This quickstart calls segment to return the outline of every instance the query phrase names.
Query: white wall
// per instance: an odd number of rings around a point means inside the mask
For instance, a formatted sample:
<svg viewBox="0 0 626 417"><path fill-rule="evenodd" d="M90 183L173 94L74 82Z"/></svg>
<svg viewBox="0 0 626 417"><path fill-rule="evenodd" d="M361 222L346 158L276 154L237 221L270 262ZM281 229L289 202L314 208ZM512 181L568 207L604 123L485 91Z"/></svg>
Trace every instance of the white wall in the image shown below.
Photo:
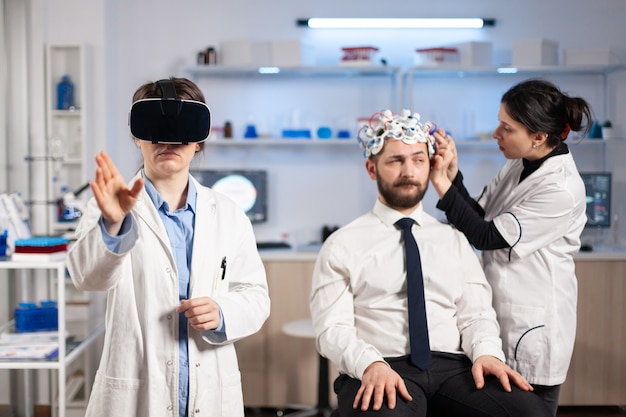
<svg viewBox="0 0 626 417"><path fill-rule="evenodd" d="M340 58L342 46L371 45L378 47L390 66L409 67L413 62L415 49L475 40L493 42L495 64L510 64L513 39L544 38L557 40L561 49L575 47L612 47L622 56L626 55L622 40L626 38L626 3L620 0L600 0L592 4L584 0L531 1L520 3L500 3L484 0L439 2L397 1L394 8L383 8L377 3L352 0L304 2L277 0L267 3L244 0L222 1L188 0L183 3L160 0L89 2L74 0L35 0L42 10L42 43L84 42L91 52L90 119L91 154L103 147L111 154L125 176L130 177L140 164L140 155L130 141L126 119L132 94L141 83L173 75L186 76L185 67L195 64L197 52L211 45L219 48L220 41L246 38L256 40L299 39L313 47L318 65L335 65ZM375 187L360 169L362 162L357 160L327 169L330 161L316 153L309 155L309 164L291 165L292 156L282 152L280 157L272 155L270 222L255 227L259 240L275 239L285 232L316 237L323 224L342 224L371 207L369 199L375 195ZM413 101L414 110L449 127L453 132L466 129L468 117L476 118L473 124L476 130L489 131L495 124L499 96L509 85L504 80L496 85L470 87L466 84L450 89L430 83L416 86L426 99ZM295 19L314 16L340 17L345 16L482 16L497 18L496 27L479 30L314 31L295 26ZM270 116L255 119L257 123L276 130L276 120L286 120L300 99L300 107L311 106L306 97L293 96L277 100L276 94L246 97L239 105L230 102L228 92L210 90L206 80L199 80L218 124L229 118L240 130L251 112L245 105L248 101L272 111ZM621 132L626 124L626 79L616 76L606 113L595 90L569 82L575 92L591 100L599 119L611 118ZM493 153L468 155L462 160L464 170L474 173L468 179L472 191L477 192L498 167L502 159ZM268 166L263 153L255 160L238 163L236 155L227 160L208 150L200 165L237 167ZM470 111L459 97L485 97L481 109ZM379 105L375 99L358 111L362 117L367 109L388 106L384 98ZM299 182L296 187L283 188L296 178L318 179L316 184ZM352 95L360 102L367 103L368 90ZM332 99L327 100L312 101L312 106L328 106ZM436 198L429 192L426 207L433 207ZM322 193L316 199L309 194L312 188ZM348 158L347 149L338 152ZM380 95L380 88L371 91ZM301 112L305 120L309 113ZM354 152L361 155L355 144Z"/></svg>
<svg viewBox="0 0 626 417"><path fill-rule="evenodd" d="M560 0L547 2L533 1L520 3L460 0L444 2L397 1L394 8L381 7L378 3L352 0L339 2L334 1L298 2L283 0L269 2L192 0L183 3L164 1L137 0L132 2L114 1L107 3L106 22L107 147L126 176L131 175L139 165L139 155L129 141L126 119L132 93L143 82L172 75L185 75L184 67L195 64L197 51L211 45L219 48L220 41L247 38L256 40L299 39L314 47L318 65L335 65L340 58L342 46L376 45L390 66L412 66L414 49L473 40L491 41L494 48L494 64L510 64L512 40L542 37L558 41L561 49L575 47L612 47L624 55L626 4L619 0L602 0L598 2ZM270 222L255 227L259 240L277 239L284 232L299 236L315 237L323 224L343 224L371 207L376 186L365 176L359 151L355 144L353 159L347 149L333 150L339 154L327 159L319 152L310 152L306 157L282 152L246 157L242 151L240 167L267 166L270 171ZM496 27L479 30L369 31L313 31L295 26L296 19L314 16L483 16L497 18ZM475 128L488 131L494 127L500 94L509 86L501 82L495 86L471 88L466 84L453 90L424 85L426 101L416 100L414 110L458 129L468 110L448 104L463 95L485 96L483 116L477 118ZM254 120L274 130L279 114L287 119L299 97L294 93L289 101L271 94L256 96L251 94L236 107L223 90L215 90L207 80L198 80L219 123L228 118L234 121L236 129L242 129L250 112L248 102L271 108L274 115ZM467 154L462 161L470 174L469 183L476 193L499 166L502 160L496 151L491 156ZM612 118L621 129L626 123L626 83L623 78L613 90L608 114L598 114L598 118ZM210 148L201 164L216 167L236 167L238 155L212 154ZM567 87L589 98L600 113L601 101L593 87L579 87L575 81L568 81ZM334 101L329 93L328 100L313 100L313 106L327 107ZM360 101L367 103L367 90L358 94L348 90ZM434 206L434 196L429 192L426 206ZM375 100L370 106L388 106L385 96L378 105ZM306 107L308 96L301 97L301 107ZM360 115L368 115L364 107Z"/></svg>
<svg viewBox="0 0 626 417"><path fill-rule="evenodd" d="M297 38L314 47L318 65L335 65L340 58L342 46L375 45L391 66L410 67L416 48L445 45L470 40L491 41L494 48L494 64L510 64L512 40L542 37L558 41L560 49L576 47L612 47L624 56L626 4L619 0L604 0L597 2L560 0L547 2L500 3L482 0L441 2L397 1L393 9L384 8L373 2L341 1L296 2L284 0L263 3L239 0L210 2L195 0L180 2L136 0L132 2L112 1L106 3L106 113L95 118L106 117L106 146L127 177L133 174L139 164L139 154L130 144L126 122L131 95L140 83L172 75L186 75L184 68L195 63L197 51L211 45L219 48L220 41L245 38L264 40ZM309 164L295 166L285 154L268 156L264 153L251 160L242 153L240 167L267 166L271 158L270 177L270 222L255 227L259 240L277 239L283 232L314 237L323 224L341 224L370 208L369 196L375 195L375 187L360 169L361 160L328 170L329 161L316 154L309 154ZM497 18L496 27L479 30L367 31L313 31L295 26L296 18L316 16L357 16L483 16ZM482 109L476 109L475 129L489 131L495 124L499 96L510 84L501 81L496 85L470 87L466 84L453 89L429 84L421 87L427 100L416 100L413 109L459 131L468 116L467 106L450 104L465 96L485 96ZM276 118L287 118L299 98L295 93L290 100L282 100L274 95L260 96L251 94L243 99L232 89L230 94L240 98L239 108L233 104L228 92L212 88L207 80L199 80L218 124L227 118L234 121L236 129L241 130L250 112L250 102L270 108L273 115L260 120L257 112L255 121L276 130ZM580 86L576 80L566 80L564 88L590 99L599 119L612 118L621 130L626 126L626 80L617 76L605 115L602 102L593 86ZM502 160L496 152L487 157L483 154L463 156L464 168L473 173L468 179L472 191L477 192L498 167ZM202 164L216 167L237 165L237 156L223 157L208 150ZM315 187L309 182L298 181L298 186L285 188L295 178L315 179L326 187ZM319 107L332 105L332 98L329 94L328 101L321 100L312 102ZM431 192L426 199L428 208L434 205L434 197ZM323 191L314 199L310 194L312 189ZM306 106L308 96L300 98L302 107ZM309 200L317 200L317 206L312 206ZM365 90L358 99L368 96ZM354 152L360 154L355 144Z"/></svg>
<svg viewBox="0 0 626 417"><path fill-rule="evenodd" d="M512 40L542 37L558 41L561 49L575 47L612 47L622 56L626 55L623 41L626 37L626 3L620 0L602 0L591 3L585 0L528 1L521 3L499 3L485 0L440 2L400 1L392 8L382 7L377 3L352 0L304 2L277 0L270 3L245 0L220 1L188 0L183 3L163 0L139 0L129 1L32 0L40 26L41 39L32 39L34 43L85 43L90 51L90 120L91 154L102 148L109 151L125 176L130 177L140 164L140 155L130 141L127 124L127 115L132 94L141 83L172 75L185 76L184 68L195 63L197 52L211 45L219 47L219 41L246 38L257 40L299 39L315 48L317 65L335 65L340 58L342 46L376 45L391 66L409 67L412 63L415 49L473 40L491 41L494 48L494 64L510 63ZM313 16L483 16L497 18L496 27L479 30L314 31L295 26L296 19ZM477 87L459 86L454 95L448 90L431 85L420 87L427 95L427 101L415 100L414 110L460 131L470 111L462 105L450 105L463 96L484 96L484 110L476 117L475 128L489 131L495 123L498 97L508 85L500 83L496 86ZM270 210L280 214L280 224L270 223L256 227L260 239L272 239L303 220L294 217L299 208L276 207L298 199L276 187L289 173L290 165L286 157L274 162L271 169L281 179L270 185L274 203ZM341 200L348 188L369 190L373 186L365 177L359 178L352 164L347 164L345 173L335 166L329 175L311 163L308 171L299 171L301 176L332 184L339 178L351 178L362 183L340 187L326 187L319 201L325 206ZM611 118L622 132L626 124L626 78L615 76L606 115L594 91L583 87L580 94L589 94L600 119ZM344 204L334 215L318 219L312 211L299 226L317 231L324 223L342 223L368 209L369 205L358 199L358 204ZM206 90L207 100L220 124L226 116L241 127L249 113L233 114L226 97ZM290 115L298 98L277 101L268 96L262 105L273 109L274 115ZM479 170L470 179L470 185L478 190L498 166L496 154L485 170ZM201 164L221 165L219 155L209 155ZM481 154L477 163L470 155L467 163L482 167L484 158ZM321 107L329 104L320 100L316 105ZM231 114L220 113L223 108L230 110ZM270 124L273 120L256 122ZM579 87L574 81L574 91Z"/></svg>

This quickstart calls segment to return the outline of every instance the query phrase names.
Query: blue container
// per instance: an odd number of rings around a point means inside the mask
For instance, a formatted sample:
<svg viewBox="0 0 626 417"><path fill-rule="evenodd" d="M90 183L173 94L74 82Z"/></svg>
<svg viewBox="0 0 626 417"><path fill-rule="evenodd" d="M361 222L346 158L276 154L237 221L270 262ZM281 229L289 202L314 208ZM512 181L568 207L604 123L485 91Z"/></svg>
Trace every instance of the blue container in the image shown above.
<svg viewBox="0 0 626 417"><path fill-rule="evenodd" d="M246 126L246 129L244 133L244 138L249 139L257 138L258 136L256 129L254 125L251 124Z"/></svg>
<svg viewBox="0 0 626 417"><path fill-rule="evenodd" d="M42 301L39 307L33 303L29 303L21 302L15 310L15 326L17 332L55 331L58 331L58 309L55 301Z"/></svg>
<svg viewBox="0 0 626 417"><path fill-rule="evenodd" d="M1 233L0 234L0 257L5 257L7 253L7 249L8 245L7 241L8 237L8 232L6 229Z"/></svg>
<svg viewBox="0 0 626 417"><path fill-rule="evenodd" d="M69 75L63 75L61 80L57 86L57 110L69 110L75 108L74 99L74 86L69 77Z"/></svg>
<svg viewBox="0 0 626 417"><path fill-rule="evenodd" d="M330 139L332 134L331 130L329 127L323 126L317 130L317 135L319 139Z"/></svg>

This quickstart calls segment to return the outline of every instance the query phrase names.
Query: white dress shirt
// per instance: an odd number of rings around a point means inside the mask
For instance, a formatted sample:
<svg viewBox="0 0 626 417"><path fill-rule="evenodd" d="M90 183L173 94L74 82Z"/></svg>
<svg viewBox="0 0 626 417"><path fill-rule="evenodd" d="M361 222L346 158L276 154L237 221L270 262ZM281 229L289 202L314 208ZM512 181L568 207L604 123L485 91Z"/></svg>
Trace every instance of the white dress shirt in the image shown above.
<svg viewBox="0 0 626 417"><path fill-rule="evenodd" d="M488 354L504 360L496 315L491 303L492 294L481 267L477 256L463 234L425 213L420 205L410 216L406 216L376 201L374 209L335 232L326 240L319 254L314 270L310 303L318 351L336 365L339 372L360 380L367 366L386 357L397 357L409 354L406 278L402 232L393 225L402 217L411 217L417 222L412 230L420 251L424 281L430 343L432 351L464 353L473 361L480 356Z"/></svg>

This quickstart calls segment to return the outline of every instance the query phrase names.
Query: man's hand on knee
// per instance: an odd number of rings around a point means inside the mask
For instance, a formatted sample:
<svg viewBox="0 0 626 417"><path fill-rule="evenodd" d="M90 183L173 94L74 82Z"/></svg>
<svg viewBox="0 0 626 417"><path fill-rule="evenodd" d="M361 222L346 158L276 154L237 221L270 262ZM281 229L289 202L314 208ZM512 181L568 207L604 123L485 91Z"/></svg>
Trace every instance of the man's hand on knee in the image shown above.
<svg viewBox="0 0 626 417"><path fill-rule="evenodd" d="M484 386L484 377L488 375L493 375L497 377L506 391L511 392L511 382L512 382L521 389L525 391L533 391L532 387L524 377L494 356L485 355L478 358L474 363L472 367L472 373L477 389L482 389Z"/></svg>
<svg viewBox="0 0 626 417"><path fill-rule="evenodd" d="M366 368L361 381L361 385L355 397L353 404L353 408L359 408L363 411L368 410L371 404L374 411L380 410L382 406L386 395L387 401L387 405L389 409L394 409L396 405L396 392L407 401L413 401L409 393L403 380L400 375L384 362L374 362Z"/></svg>

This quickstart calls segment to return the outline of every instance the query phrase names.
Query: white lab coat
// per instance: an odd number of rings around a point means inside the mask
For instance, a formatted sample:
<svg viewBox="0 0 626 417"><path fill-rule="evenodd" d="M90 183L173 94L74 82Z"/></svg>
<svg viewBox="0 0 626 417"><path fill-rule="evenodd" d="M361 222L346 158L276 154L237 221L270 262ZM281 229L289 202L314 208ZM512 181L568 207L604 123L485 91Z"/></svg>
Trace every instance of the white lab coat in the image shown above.
<svg viewBox="0 0 626 417"><path fill-rule="evenodd" d="M105 246L98 221L101 214L93 198L77 229L77 242L69 249L67 265L76 288L91 291L108 291L104 348L87 410L87 416L105 416L176 417L178 413L178 316L175 310L179 303L177 270L165 228L152 202L144 188L131 214L137 226L138 238L134 246L124 253L114 254ZM199 332L189 327L189 416L244 417L241 381L234 342L258 331L269 315L270 304L264 268L258 253L251 225L243 212L230 200L196 183L197 193L197 208L190 279L190 298L210 296L218 303L223 313L227 339L219 340L213 332ZM220 266L224 256L227 261L227 269L223 280Z"/></svg>
<svg viewBox="0 0 626 417"><path fill-rule="evenodd" d="M573 258L580 246L580 236L586 221L585 188L570 153L548 158L535 172L519 183L520 174L523 169L522 159L509 160L488 186L478 201L485 210L485 220L493 220L498 230L512 248L484 251L482 255L485 274L493 289L493 303L500 323L504 350L509 365L535 384L555 386L564 382L572 355L576 328L577 283Z"/></svg>

